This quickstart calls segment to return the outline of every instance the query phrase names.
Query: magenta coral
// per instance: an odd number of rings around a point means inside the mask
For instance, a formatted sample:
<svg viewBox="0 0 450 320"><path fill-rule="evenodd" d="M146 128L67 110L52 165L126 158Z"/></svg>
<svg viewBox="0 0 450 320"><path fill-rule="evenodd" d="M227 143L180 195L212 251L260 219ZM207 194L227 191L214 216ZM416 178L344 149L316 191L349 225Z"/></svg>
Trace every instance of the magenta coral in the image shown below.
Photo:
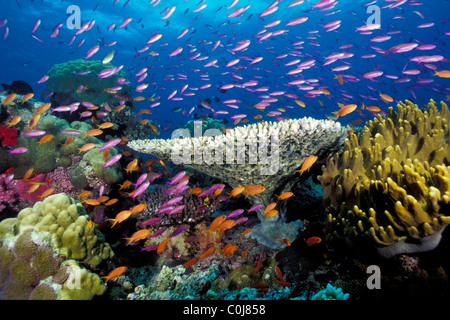
<svg viewBox="0 0 450 320"><path fill-rule="evenodd" d="M18 130L14 128L9 127L5 125L1 125L0 128L0 144L4 146L15 146L17 143L17 136Z"/></svg>
<svg viewBox="0 0 450 320"><path fill-rule="evenodd" d="M11 186L10 183L12 182L6 183L7 179L7 175L1 173L0 178L0 212L4 210L6 208L13 208L14 206L13 204L19 199L17 194Z"/></svg>

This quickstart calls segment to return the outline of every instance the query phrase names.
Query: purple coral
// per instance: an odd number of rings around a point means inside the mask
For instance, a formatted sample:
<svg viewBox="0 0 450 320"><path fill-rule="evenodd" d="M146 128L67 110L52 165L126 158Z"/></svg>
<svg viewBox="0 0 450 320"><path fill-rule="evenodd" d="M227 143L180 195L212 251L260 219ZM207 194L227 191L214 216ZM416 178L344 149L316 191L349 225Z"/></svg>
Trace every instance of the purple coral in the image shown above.
<svg viewBox="0 0 450 320"><path fill-rule="evenodd" d="M52 250L49 246L35 244L31 239L31 231L22 234L18 237L12 247L4 244L0 247L0 299L17 299L21 300L30 299L54 299L58 297L50 285L44 285L41 281L47 279L53 279L49 277L58 275L61 264L63 260L53 256Z"/></svg>

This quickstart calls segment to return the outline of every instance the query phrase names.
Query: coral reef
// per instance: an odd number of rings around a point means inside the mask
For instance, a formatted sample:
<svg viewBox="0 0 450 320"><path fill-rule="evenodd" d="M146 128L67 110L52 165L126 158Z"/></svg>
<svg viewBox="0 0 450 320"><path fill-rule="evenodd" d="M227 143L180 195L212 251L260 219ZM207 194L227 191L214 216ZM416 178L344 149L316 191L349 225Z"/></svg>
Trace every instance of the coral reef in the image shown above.
<svg viewBox="0 0 450 320"><path fill-rule="evenodd" d="M401 102L397 105L398 113L391 107L386 118L379 116L366 124L362 132L357 137L354 133L345 142L343 151L329 158L322 174L319 178L324 192L329 220L326 228L328 240L345 238L349 242L364 247L374 247L383 257L391 257L396 254L426 251L436 248L441 238L441 233L450 222L450 146L448 142L450 137L449 125L450 113L446 104L442 102L440 112L435 102L431 100L426 110L422 110L410 101Z"/></svg>
<svg viewBox="0 0 450 320"><path fill-rule="evenodd" d="M7 146L15 146L17 143L17 136L18 130L14 128L9 127L5 125L1 125L0 128L0 145Z"/></svg>
<svg viewBox="0 0 450 320"><path fill-rule="evenodd" d="M347 293L343 293L342 289L334 286L332 284L328 283L325 289L321 290L315 294L311 296L310 300L348 300L349 298L349 294Z"/></svg>
<svg viewBox="0 0 450 320"><path fill-rule="evenodd" d="M104 65L101 61L94 60L90 61L79 59L59 64L55 64L48 72L47 89L54 93L50 96L50 100L53 106L68 105L74 102L87 101L93 104L98 105L106 103L112 106L119 105L121 101L127 101L131 102L132 92L129 84L118 85L118 79L123 78L127 78L125 72L115 67L109 63ZM99 75L106 70L111 70L111 76L102 78ZM117 89L117 86L121 88L117 90L107 90L109 89Z"/></svg>
<svg viewBox="0 0 450 320"><path fill-rule="evenodd" d="M194 138L141 140L131 141L128 146L137 151L152 154L163 159L169 159L174 162L218 178L228 184L233 188L250 184L264 186L266 190L262 193L248 198L255 203L266 205L270 203L275 191L282 193L289 188L289 181L307 157L311 155L316 155L320 158L331 152L337 151L343 142L346 135L344 128L338 123L331 121L317 120L310 118L302 119L288 120L281 122L264 122L235 128L223 134L218 130L206 132L204 136ZM262 223L270 222L284 225L286 221L283 212L273 218L266 219L259 209L258 214ZM281 231L275 239L266 239L264 244L270 246L287 237ZM188 136L189 132L185 129L180 129L174 133L173 138ZM293 240L296 234L291 236L289 240Z"/></svg>
<svg viewBox="0 0 450 320"><path fill-rule="evenodd" d="M40 237L43 243L48 243L60 255L62 255L69 259L81 260L85 263L95 266L99 264L102 260L112 258L113 252L108 243L104 242L103 235L92 226L88 222L89 217L84 214L84 210L81 204L63 193L48 196L43 202L38 202L31 208L27 208L21 211L16 218L5 219L0 224L0 239L4 239L8 237L13 237L29 230L36 230L36 234Z"/></svg>

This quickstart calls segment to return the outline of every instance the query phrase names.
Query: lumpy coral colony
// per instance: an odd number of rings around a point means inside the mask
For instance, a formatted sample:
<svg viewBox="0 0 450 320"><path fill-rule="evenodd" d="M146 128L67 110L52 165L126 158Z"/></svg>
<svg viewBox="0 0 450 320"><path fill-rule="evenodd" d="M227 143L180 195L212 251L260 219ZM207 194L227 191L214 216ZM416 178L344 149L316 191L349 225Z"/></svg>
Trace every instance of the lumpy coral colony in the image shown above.
<svg viewBox="0 0 450 320"><path fill-rule="evenodd" d="M91 69L93 73L116 72L115 81L126 76L110 65L77 61L55 66L49 73L49 87L53 92L51 109L34 100L25 101L19 95L6 105L2 105L6 125L0 125L0 207L2 214L0 225L0 299L89 299L106 292L107 286L102 279L119 279L113 291L121 298L144 299L348 299L349 295L330 283L311 282L307 292L295 284L296 279L282 271L281 263L272 255L297 242L291 249L301 254L305 248L319 244L321 239L317 237L302 241L311 223L301 210L302 194L296 193L297 200L288 199L300 184L313 184L309 176L317 176L322 188L325 213L314 221L324 230L325 242L329 247L340 241L387 258L400 254L433 250L439 243L444 229L450 222L450 113L445 103L441 102L440 110L433 100L423 110L409 101L401 102L384 117L380 116L368 122L360 132L349 134L339 122L307 118L286 120L282 122L261 122L224 131L211 122L209 136L184 138L192 133L192 122L178 132L178 139L144 139L151 133L156 134L158 127L151 123L136 131L133 124L136 120L127 86L117 95L96 96L106 88L96 88L96 80L82 70ZM67 103L80 112L97 113L105 122L94 124L62 114L57 107ZM159 258L147 274L118 266L138 257ZM300 175L296 172L312 154L324 164L321 172ZM127 145L139 153L148 153L158 158L140 159L127 148L120 134L126 130L131 142ZM43 132L52 137L44 142L29 132ZM250 196L249 186L263 186ZM74 272L78 273L77 288L73 287ZM67 88L80 87L76 95ZM289 201L300 205L294 211ZM276 208L269 217L267 207ZM95 99L92 103L75 103ZM185 273L191 267L194 273Z"/></svg>

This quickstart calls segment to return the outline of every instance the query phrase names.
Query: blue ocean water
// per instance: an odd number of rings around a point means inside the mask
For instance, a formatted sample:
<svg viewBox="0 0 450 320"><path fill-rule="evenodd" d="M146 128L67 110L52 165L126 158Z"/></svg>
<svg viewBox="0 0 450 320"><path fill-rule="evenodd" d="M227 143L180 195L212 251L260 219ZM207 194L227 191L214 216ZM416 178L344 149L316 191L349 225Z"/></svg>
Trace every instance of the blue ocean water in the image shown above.
<svg viewBox="0 0 450 320"><path fill-rule="evenodd" d="M318 119L332 119L356 128L379 114L384 115L400 101L408 99L425 108L430 100L450 102L449 42L450 38L450 0L263 0L78 0L0 0L0 83L9 84L17 80L24 81L33 87L35 100L50 102L45 77L53 65L79 59L101 61L113 51L112 65L122 68L133 89L132 96L135 111L151 110L138 116L135 122L148 119L160 125L158 138L169 138L175 129L194 119L218 119L225 128L260 121L281 121L292 118L310 117ZM110 290L106 299L148 298L155 292L149 282L160 270L155 251L162 242L144 248L142 243L128 246L124 240L145 226L136 218L112 229L110 222L117 214L135 207L139 201L124 184L146 181L147 203L156 207L169 199L165 191L158 199L156 188L168 188L168 182L183 170L192 188L184 200L199 210L211 204L209 199L192 196L194 187L212 190L218 181L182 168L133 153L124 144L118 147L121 179L112 183L86 183L81 187L72 187L71 196L89 200L107 199L99 206L83 203L93 225L101 231L114 249L116 258L94 270L104 278L117 267L128 266L126 276L108 284L118 290ZM342 262L330 263L324 249L323 216L312 217L313 222L308 227L309 211L320 210L322 189L315 179L325 159L319 160L304 189L294 190L303 206L301 214L307 217L294 249L277 257L287 282L282 285L284 291L269 290L268 299L309 296L342 277L342 283L353 277ZM168 296L162 291L161 298L185 296L185 286L202 299L213 294L204 283L204 271L214 280L228 275L239 266L265 261L263 268L273 268L267 261L289 246L282 240L279 249L269 248L241 235L249 230L244 222L226 241L241 246L233 257L220 256L221 270L216 272L208 263L218 268L219 261L204 259L195 265L195 271L182 276L186 286L181 285ZM34 161L19 166L21 171L13 177L16 163L6 162L0 186L5 193L14 181L16 189L0 218L9 218L20 210L16 190L27 188L27 197L39 197L22 178ZM41 186L40 192L52 191L64 192L62 184L51 179L64 172L66 182L90 173L78 168L82 155L75 150L74 161L63 168L38 171ZM194 246L197 256L165 251L159 258L172 267L184 264L210 249L210 244ZM220 292L222 298L243 299L264 298L264 286L255 287ZM250 202L234 198L209 216L203 222L205 227L220 214L238 209L250 210ZM392 260L408 272L418 271L420 258L403 255ZM10 110L19 110L29 124L31 116L27 109L10 106ZM5 144L4 149L13 154L7 159L15 159L12 150L16 143ZM135 170L123 170L133 162L140 163ZM113 157L108 151L102 155L105 163ZM343 292L330 285L332 296ZM18 125L19 136L30 132ZM106 133L100 142L107 143L112 140ZM205 286L200 295L197 291L197 282ZM65 136L54 148L68 142ZM180 279L176 273L182 271L173 269L171 276ZM193 241L189 230L185 242ZM72 22L79 22L79 28L71 28ZM365 287L365 272L359 279ZM406 280L398 291L410 285ZM206 241L197 234L196 242ZM290 213L298 219L295 207ZM350 113L336 116L345 109ZM83 192L89 192L89 196L79 196ZM360 297L352 291L351 298ZM39 138L26 137L31 142ZM145 84L145 90L136 89ZM3 127L11 133L14 129Z"/></svg>
<svg viewBox="0 0 450 320"><path fill-rule="evenodd" d="M290 1L238 1L232 8L226 9L233 2L213 1L87 1L3 0L0 20L8 19L0 34L2 83L20 79L32 85L38 98L46 89L46 85L36 83L55 64L85 57L89 49L100 43L100 49L90 60L100 60L113 49L116 53L111 64L122 67L134 87L138 86L136 74L144 67L148 67L148 76L142 83L150 84L147 89L134 95L148 97L154 93L162 104L152 110L152 120L164 126L169 122L184 123L196 113L212 114L211 110L195 110L188 116L189 110L200 103L201 99L219 97L221 101L212 103L212 109L228 111L227 115L216 115L217 119L226 119L235 114L246 114L252 123L254 115L262 114L264 120L275 120L266 116L267 111L286 108L281 117L295 118L305 116L324 118L340 108L336 103L378 106L383 112L391 105L380 98L379 93L390 95L395 101L410 99L423 106L432 98L437 101L446 99L449 92L449 80L435 76L433 70L410 60L414 56L443 55L445 60L431 64L439 70L448 69L447 50L449 43L449 2L437 0L422 2L410 0L396 8L388 8L396 1L339 1L327 11L311 7L316 1L305 1L298 5L288 8ZM67 28L67 7L77 5L80 10L80 22L95 21L93 28L76 36L71 46L67 46L76 31ZM306 108L299 107L292 98L282 95L263 112L252 107L261 100L261 96L279 91L293 94L306 104ZM330 93L306 97L307 92L287 83L299 79L317 79L310 83L316 88L326 88ZM374 12L366 12L370 5L378 5L380 27L369 34L362 34L355 29L366 24ZM423 51L414 50L403 53L381 53L395 45L414 42L420 45L433 44L435 49ZM314 66L294 75L286 74L297 66L284 66L295 58L301 62L315 60ZM283 33L259 42L258 34L268 23L280 19L280 23L259 34L285 29ZM337 52L350 52L353 56L324 66L325 57ZM369 110L342 117L341 122L349 122L360 118L364 121L374 116ZM256 79L257 85L244 88L235 87L223 93L217 88L225 84L241 84ZM154 33L162 33L162 38L150 45L147 50L137 55ZM336 74L354 76L356 80L342 85L334 78ZM372 80L361 78L363 74L375 70L383 71L383 75ZM228 99L240 99L239 109L225 107L222 102ZM327 33L324 25L333 20L341 20L340 27ZM251 40L250 45L243 51L231 51L241 40ZM306 22L292 26L286 26L286 22L301 16L309 17ZM240 16L227 18L230 13L245 6L250 6ZM269 7L277 5L278 10L261 18L260 14ZM183 100L178 101L166 100L174 89ZM177 6L171 17L163 20L164 11L173 6ZM378 43L370 40L391 33L391 39ZM58 22L63 24L57 37L49 38ZM180 96L181 88L187 84L192 96ZM117 28L127 16L133 18L126 28ZM402 70L417 69L421 72L416 75L403 75ZM344 64L352 67L337 73L330 70ZM38 39L32 37L32 29L38 19L42 22L34 34ZM168 57L177 46L184 49L179 55ZM237 58L241 60L233 67L224 67L228 62ZM148 108L149 102L136 102L136 108ZM207 62L217 59L217 66L203 67ZM261 61L252 65L248 62L255 57L263 57ZM433 22L433 27L417 28L421 24ZM191 59L197 52L206 60ZM190 28L183 37L176 39L185 28ZM251 89L267 87L267 91L256 92ZM417 83L421 79L432 79L431 83ZM197 89L206 84L212 84L209 89ZM219 40L221 44L212 52L213 45ZM183 110L177 113L169 111L179 107ZM9 35L4 39L5 28L9 28ZM203 4L207 6L197 12L193 12ZM108 32L110 24L116 24L115 28ZM360 58L373 53L374 58ZM397 79L387 78L386 75L396 75ZM114 41L118 42L110 47L105 46ZM157 56L148 55L152 50ZM338 47L352 45L344 49ZM205 82L200 75L207 77Z"/></svg>

